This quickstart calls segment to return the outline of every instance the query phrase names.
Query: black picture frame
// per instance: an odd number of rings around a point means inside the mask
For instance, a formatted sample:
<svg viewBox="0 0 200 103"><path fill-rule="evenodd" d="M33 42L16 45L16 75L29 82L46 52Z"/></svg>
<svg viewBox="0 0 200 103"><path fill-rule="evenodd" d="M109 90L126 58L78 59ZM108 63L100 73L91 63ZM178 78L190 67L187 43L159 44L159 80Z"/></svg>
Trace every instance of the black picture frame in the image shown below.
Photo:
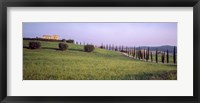
<svg viewBox="0 0 200 103"><path fill-rule="evenodd" d="M200 72L199 67L200 63L199 63L200 35L199 37L200 29L200 0L2 0L0 3L0 21L1 25L0 26L0 57L1 55L0 62L0 92L0 101L3 103L33 103L37 102L42 103L69 103L76 103L97 102L95 103L104 102L118 102L122 103L126 102L135 103L200 103L200 75L199 77ZM37 96L7 96L7 7L193 7L193 44L193 54L194 52L193 59L193 75L194 73L193 80L193 96L48 96L41 96L43 97Z"/></svg>

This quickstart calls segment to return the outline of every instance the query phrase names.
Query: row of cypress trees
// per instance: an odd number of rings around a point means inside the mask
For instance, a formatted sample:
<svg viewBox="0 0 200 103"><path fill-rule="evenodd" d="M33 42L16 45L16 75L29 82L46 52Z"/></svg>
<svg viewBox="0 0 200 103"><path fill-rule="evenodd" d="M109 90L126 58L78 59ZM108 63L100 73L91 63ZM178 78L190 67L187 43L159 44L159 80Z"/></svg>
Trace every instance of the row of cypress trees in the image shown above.
<svg viewBox="0 0 200 103"><path fill-rule="evenodd" d="M143 50L139 47L137 50L134 46L134 48L130 48L126 46L120 45L122 46L116 46L112 44L101 44L100 48L108 50L117 51L123 52L128 54L126 55L133 57L131 58L142 60L149 61L153 62L154 61L153 56L153 51L150 51L150 50L149 46L147 49L143 49ZM160 63L161 62L164 63L169 63L169 50L163 51L159 52L161 51L158 51L157 47L156 50L154 54L155 54L155 62L158 63L158 57L160 53L161 55L160 57L161 59ZM176 48L174 45L173 54L173 63L176 64ZM86 45L89 43L86 43L76 42L77 45Z"/></svg>
<svg viewBox="0 0 200 103"><path fill-rule="evenodd" d="M104 45L102 44L100 47L100 48L108 50L118 51L128 53L126 54L134 58L135 59L143 60L148 61L149 61L153 62L154 61L153 56L153 51L150 51L150 50L149 46L147 49L143 49L143 51L140 47L136 50L135 46L134 48L131 48L123 46L116 46L108 44ZM156 63L160 62L158 60L158 55L161 54L160 59L161 57L161 62L164 63L169 63L169 52L168 48L166 51L160 51L160 53L156 47L155 56L155 61ZM176 64L176 48L174 45L173 52L173 63Z"/></svg>

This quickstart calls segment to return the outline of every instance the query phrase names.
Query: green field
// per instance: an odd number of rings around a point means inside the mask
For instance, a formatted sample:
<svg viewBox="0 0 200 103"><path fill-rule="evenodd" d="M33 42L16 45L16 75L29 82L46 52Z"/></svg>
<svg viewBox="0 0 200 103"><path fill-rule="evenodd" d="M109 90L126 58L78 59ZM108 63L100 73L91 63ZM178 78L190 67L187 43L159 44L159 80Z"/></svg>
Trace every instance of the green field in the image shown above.
<svg viewBox="0 0 200 103"><path fill-rule="evenodd" d="M23 49L23 79L26 80L149 80L147 79L156 80L161 80L165 79L170 80L177 80L177 66L173 65L158 63L154 63L137 60L127 57L123 55L119 52L106 50L98 48L95 48L95 52L88 53L83 51L83 46L74 44L68 43L69 47L67 51L62 51L58 50L58 42L52 42L40 41L43 48L39 49L33 50L26 48L30 40L24 40L23 43L24 48Z"/></svg>

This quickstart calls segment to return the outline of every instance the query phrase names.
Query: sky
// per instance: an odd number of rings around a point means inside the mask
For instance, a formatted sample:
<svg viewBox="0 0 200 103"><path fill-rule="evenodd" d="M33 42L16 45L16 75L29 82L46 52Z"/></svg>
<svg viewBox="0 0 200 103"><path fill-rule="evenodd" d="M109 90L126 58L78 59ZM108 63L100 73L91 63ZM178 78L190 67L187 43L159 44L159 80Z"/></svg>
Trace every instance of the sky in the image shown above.
<svg viewBox="0 0 200 103"><path fill-rule="evenodd" d="M87 22L78 23L74 22L75 23L59 22L23 22L23 37L29 38L42 37L42 35L47 35L47 34L51 35L55 34L59 35L60 39L72 39L78 42L83 42L96 45L107 44L116 45L133 46L159 46L166 45L177 46L177 23L175 22L162 22L156 23L150 22L144 23L146 22L129 22L125 23L113 22L100 23L100 22L87 23Z"/></svg>

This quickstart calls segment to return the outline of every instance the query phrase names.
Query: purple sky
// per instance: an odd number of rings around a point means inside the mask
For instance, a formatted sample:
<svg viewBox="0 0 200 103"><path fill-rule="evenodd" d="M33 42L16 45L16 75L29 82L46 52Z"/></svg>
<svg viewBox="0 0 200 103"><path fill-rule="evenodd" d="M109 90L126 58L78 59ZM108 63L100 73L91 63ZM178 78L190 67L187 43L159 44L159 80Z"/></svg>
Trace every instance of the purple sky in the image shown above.
<svg viewBox="0 0 200 103"><path fill-rule="evenodd" d="M153 23L132 22L126 23L107 23L97 23L69 23L44 22L24 22L23 25L23 37L31 37L29 38L41 37L46 34L56 34L60 36L60 39L74 39L75 41L95 44L96 45L101 45L102 43L107 44L121 45L128 46L155 46L168 45L177 46L177 23L175 22L166 23L168 22Z"/></svg>

